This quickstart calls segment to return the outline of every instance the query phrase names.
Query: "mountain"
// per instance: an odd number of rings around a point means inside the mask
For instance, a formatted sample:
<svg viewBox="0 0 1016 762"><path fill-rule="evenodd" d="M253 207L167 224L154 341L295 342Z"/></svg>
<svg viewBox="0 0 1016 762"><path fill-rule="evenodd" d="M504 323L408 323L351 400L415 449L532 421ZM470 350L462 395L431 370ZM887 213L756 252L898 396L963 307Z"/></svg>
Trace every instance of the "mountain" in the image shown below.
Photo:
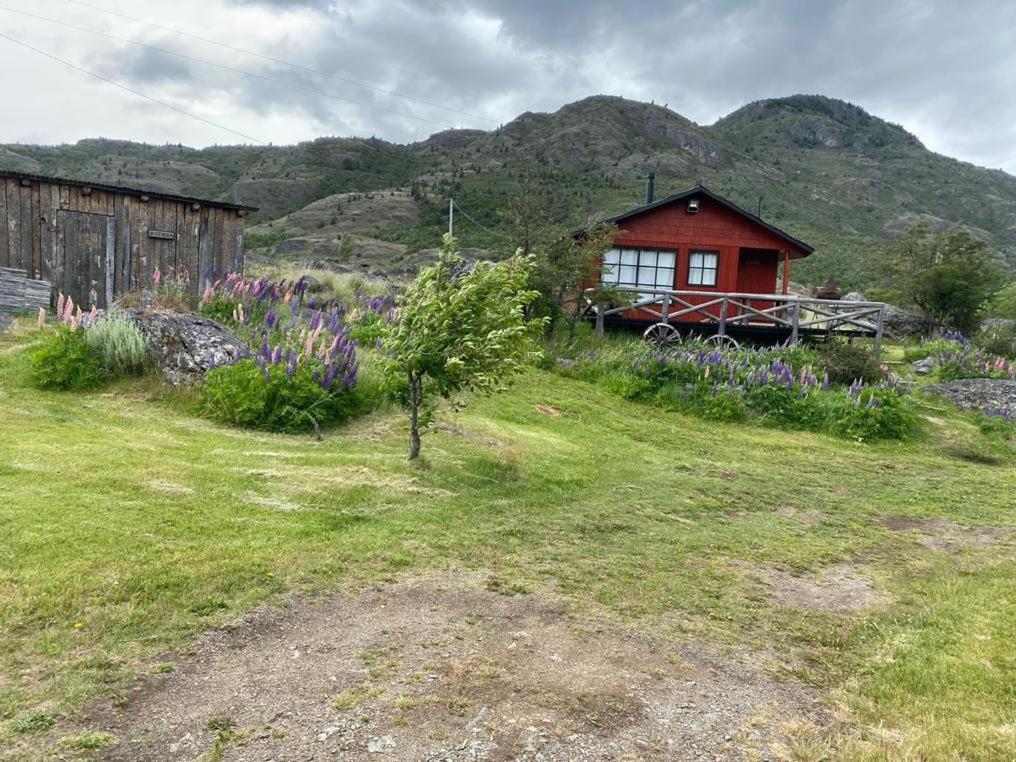
<svg viewBox="0 0 1016 762"><path fill-rule="evenodd" d="M914 135L851 104L822 96L799 95L750 103L709 126L698 125L667 108L611 96L593 96L565 106L553 113L525 113L495 131L447 130L415 144L399 145L372 138L323 138L294 146L185 148L93 138L62 146L0 145L0 167L236 201L261 207L251 219L249 242L256 255L318 261L322 265L378 272L411 271L427 256L447 226L446 200L451 196L471 219L460 216L456 231L464 245L503 251L496 212L512 197L539 187L562 228L637 205L642 200L645 174L655 170L659 196L700 182L754 212L761 203L763 218L816 245L817 253L794 268L795 279L818 282L833 274L845 288L865 288L878 283L879 263L895 235L920 219L939 229L961 223L988 240L1016 272L1016 177L929 152Z"/></svg>

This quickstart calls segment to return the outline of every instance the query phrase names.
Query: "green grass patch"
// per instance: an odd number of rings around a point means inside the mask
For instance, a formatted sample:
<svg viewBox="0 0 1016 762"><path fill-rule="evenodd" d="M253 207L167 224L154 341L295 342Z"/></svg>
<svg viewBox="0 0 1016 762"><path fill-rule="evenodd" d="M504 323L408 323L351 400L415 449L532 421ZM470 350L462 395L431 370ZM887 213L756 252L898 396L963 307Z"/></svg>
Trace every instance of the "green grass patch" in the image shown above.
<svg viewBox="0 0 1016 762"><path fill-rule="evenodd" d="M825 687L859 728L885 725L899 735L891 746L914 757L990 759L1012 739L1014 667L1012 657L1014 561L1005 544L938 549L925 547L913 533L889 531L885 518L946 519L961 527L1012 527L1016 450L949 408L917 400L923 431L914 441L862 444L817 434L711 421L627 401L595 384L534 369L505 395L473 400L462 412L442 411L437 429L425 435L424 463L406 464L406 423L388 409L328 431L323 439L234 430L193 416L186 395L159 392L145 379L75 394L40 391L25 382L31 332L0 337L0 646L0 732L41 743L57 730L14 731L24 717L72 713L94 696L119 694L162 653L185 647L196 635L258 605L435 570L473 570L487 575L491 588L507 595L552 591L585 612L695 640L765 649L778 654L793 676ZM891 603L886 609L838 615L773 605L759 574L772 566L804 573L841 562L856 562ZM230 726L220 730L221 748L238 737ZM971 450L988 458L958 457Z"/></svg>

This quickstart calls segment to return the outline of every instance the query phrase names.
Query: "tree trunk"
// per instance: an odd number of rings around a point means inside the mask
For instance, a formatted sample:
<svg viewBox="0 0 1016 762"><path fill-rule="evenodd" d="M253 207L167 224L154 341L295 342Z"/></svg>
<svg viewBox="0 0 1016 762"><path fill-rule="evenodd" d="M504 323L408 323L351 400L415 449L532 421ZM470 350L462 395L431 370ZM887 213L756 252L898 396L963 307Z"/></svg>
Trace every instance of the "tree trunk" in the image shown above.
<svg viewBox="0 0 1016 762"><path fill-rule="evenodd" d="M422 400L422 391L423 381L422 376L416 376L411 371L408 375L410 406L410 439L409 460L413 460L419 456L421 445L419 429L419 410Z"/></svg>

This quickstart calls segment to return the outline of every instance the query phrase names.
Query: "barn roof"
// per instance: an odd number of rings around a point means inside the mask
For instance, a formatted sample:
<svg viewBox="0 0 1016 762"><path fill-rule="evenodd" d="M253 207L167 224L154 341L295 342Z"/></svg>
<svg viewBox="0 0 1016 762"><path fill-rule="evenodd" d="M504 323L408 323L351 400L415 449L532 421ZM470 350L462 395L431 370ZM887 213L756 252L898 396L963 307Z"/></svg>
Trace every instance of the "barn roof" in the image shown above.
<svg viewBox="0 0 1016 762"><path fill-rule="evenodd" d="M666 197L657 201L633 209L605 220L608 223L618 223L652 210L695 196L707 197L755 223L804 251L806 256L814 251L814 247L776 227L766 222L759 217L711 191L703 185L699 184L692 188Z"/></svg>
<svg viewBox="0 0 1016 762"><path fill-rule="evenodd" d="M107 192L139 196L144 195L156 199L175 201L187 203L197 203L208 207L247 212L257 212L258 208L250 206L161 192L152 190L126 187L96 182L64 178L59 178L17 171L0 169L0 178L14 179L19 180L24 179L52 184L65 185L76 187L86 187Z"/></svg>

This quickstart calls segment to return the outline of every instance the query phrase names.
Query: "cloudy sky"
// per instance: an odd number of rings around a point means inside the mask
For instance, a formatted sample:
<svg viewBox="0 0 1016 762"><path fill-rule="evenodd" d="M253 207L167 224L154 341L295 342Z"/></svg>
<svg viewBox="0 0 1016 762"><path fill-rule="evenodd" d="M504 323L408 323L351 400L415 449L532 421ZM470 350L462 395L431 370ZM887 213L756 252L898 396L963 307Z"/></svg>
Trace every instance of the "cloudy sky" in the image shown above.
<svg viewBox="0 0 1016 762"><path fill-rule="evenodd" d="M932 150L1016 174L1016 2L905 0L844 1L800 0L685 2L658 0L511 0L171 0L0 0L0 59L7 98L0 123L0 142L62 142L97 136L200 145L243 142L290 143L323 135L373 135L405 143L449 126L492 128L526 110L547 111L590 94L605 93L660 103L706 125L748 101L797 93L819 93L848 100L911 130Z"/></svg>

